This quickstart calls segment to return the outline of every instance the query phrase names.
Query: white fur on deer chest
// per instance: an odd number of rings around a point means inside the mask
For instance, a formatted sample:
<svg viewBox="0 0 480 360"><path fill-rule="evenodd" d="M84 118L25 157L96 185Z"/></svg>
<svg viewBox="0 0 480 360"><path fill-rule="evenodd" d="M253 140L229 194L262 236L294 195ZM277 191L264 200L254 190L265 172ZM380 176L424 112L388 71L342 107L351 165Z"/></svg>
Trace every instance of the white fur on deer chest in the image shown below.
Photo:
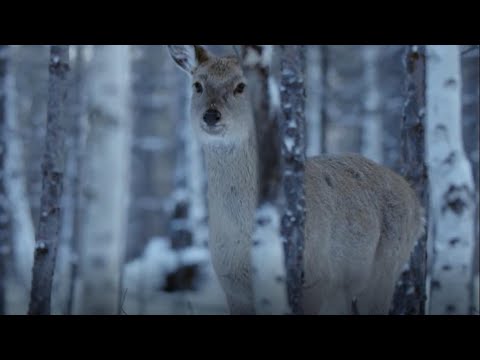
<svg viewBox="0 0 480 360"><path fill-rule="evenodd" d="M257 202L256 183L256 159L247 153L246 144L234 146L204 146L208 172L208 195L209 203L210 247L214 266L224 290L230 295L247 300L251 295L250 260L250 245L253 226L253 216Z"/></svg>

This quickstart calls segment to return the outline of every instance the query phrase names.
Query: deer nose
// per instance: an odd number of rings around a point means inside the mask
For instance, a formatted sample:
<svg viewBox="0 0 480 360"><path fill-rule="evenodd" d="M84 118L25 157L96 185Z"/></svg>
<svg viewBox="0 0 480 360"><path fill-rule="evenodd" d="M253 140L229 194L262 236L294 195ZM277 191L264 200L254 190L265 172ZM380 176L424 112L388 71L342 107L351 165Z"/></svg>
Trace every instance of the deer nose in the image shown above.
<svg viewBox="0 0 480 360"><path fill-rule="evenodd" d="M215 125L220 121L221 117L221 113L217 110L213 109L210 109L206 111L203 117L203 119L208 126L213 126Z"/></svg>

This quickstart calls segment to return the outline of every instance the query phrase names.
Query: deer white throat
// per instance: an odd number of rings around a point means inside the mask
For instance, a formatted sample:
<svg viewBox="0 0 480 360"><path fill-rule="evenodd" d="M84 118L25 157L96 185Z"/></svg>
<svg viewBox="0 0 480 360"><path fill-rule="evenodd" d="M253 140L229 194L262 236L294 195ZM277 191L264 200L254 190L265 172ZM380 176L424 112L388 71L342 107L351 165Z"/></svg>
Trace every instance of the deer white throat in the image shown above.
<svg viewBox="0 0 480 360"><path fill-rule="evenodd" d="M258 159L255 134L251 133L243 142L232 144L204 143L203 148L205 156L208 180L208 204L209 210L210 246L213 264L223 286L247 301L251 297L250 260L250 244L254 221L254 215L257 204L258 192Z"/></svg>

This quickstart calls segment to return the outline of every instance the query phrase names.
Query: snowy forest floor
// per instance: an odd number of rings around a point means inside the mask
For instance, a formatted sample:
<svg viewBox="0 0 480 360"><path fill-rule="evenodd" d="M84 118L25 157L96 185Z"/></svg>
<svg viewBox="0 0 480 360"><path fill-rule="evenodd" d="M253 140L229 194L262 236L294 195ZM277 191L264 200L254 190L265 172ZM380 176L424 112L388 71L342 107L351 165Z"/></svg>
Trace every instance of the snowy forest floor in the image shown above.
<svg viewBox="0 0 480 360"><path fill-rule="evenodd" d="M158 282L154 281L155 275L148 270L145 257L141 257L125 265L123 305L121 310L123 315L229 315L225 297L215 275L210 262L205 270L205 278L199 290L170 293L158 289ZM11 276L7 279L7 314L14 315L26 315L28 307L29 294L25 286ZM479 315L479 303L480 281L478 273L475 280L475 301L476 307L475 314ZM65 313L57 301L53 301L52 314L61 316Z"/></svg>
<svg viewBox="0 0 480 360"><path fill-rule="evenodd" d="M147 272L141 272L142 264L138 260L128 264L125 273L125 300L122 308L123 314L134 315L138 314L153 315L227 315L228 313L225 296L214 274L213 268L210 263L205 270L205 279L199 289L195 291L187 291L172 293L168 293L164 291L158 290L158 286L147 279L139 279L144 276L152 276Z"/></svg>
<svg viewBox="0 0 480 360"><path fill-rule="evenodd" d="M141 266L138 261L127 264L125 272L125 279L122 309L122 315L227 315L228 313L225 297L216 279L211 266L206 269L207 274L206 279L199 290L170 293L159 290L153 286L148 286L153 282L143 281L139 281L139 278L149 276L146 274L141 274L139 270ZM29 295L25 288L22 284L10 277L7 283L7 314L12 315L25 315L27 312ZM57 315L63 315L65 311L61 307L54 303L52 307L52 314Z"/></svg>

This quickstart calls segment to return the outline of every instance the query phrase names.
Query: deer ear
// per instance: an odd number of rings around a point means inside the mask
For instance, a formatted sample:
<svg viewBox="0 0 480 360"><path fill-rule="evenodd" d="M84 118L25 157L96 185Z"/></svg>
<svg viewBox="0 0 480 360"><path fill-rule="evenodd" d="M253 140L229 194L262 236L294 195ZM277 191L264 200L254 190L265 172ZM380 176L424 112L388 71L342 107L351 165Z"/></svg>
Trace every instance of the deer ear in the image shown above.
<svg viewBox="0 0 480 360"><path fill-rule="evenodd" d="M196 67L202 63L208 60L211 56L207 50L203 47L199 45L168 45L169 52L175 62L184 70L190 74L192 74Z"/></svg>

